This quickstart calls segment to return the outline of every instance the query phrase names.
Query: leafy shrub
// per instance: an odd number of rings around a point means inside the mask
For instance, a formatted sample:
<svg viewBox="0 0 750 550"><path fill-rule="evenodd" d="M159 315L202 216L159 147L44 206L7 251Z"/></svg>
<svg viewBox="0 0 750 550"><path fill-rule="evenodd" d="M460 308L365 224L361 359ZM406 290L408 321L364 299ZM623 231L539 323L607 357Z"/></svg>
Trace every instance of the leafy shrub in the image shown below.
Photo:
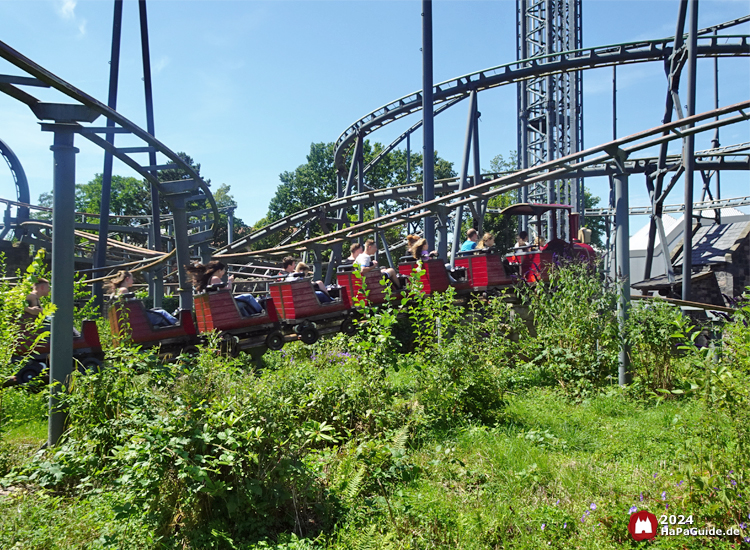
<svg viewBox="0 0 750 550"><path fill-rule="evenodd" d="M571 263L553 267L549 272L549 282L526 288L522 294L524 304L533 315L533 327L536 335L529 334L521 338L523 355L568 394L576 396L584 395L608 382L615 368L622 335L618 325L616 313L617 293L616 288L604 286L597 273L582 264Z"/></svg>

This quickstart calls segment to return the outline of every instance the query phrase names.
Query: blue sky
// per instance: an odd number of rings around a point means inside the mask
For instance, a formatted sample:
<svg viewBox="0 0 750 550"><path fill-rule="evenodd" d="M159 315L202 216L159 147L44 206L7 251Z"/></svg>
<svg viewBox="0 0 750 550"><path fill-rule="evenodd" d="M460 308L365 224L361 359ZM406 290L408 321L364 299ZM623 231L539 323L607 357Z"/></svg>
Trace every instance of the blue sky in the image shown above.
<svg viewBox="0 0 750 550"><path fill-rule="evenodd" d="M351 123L372 110L421 87L421 1L290 1L196 0L188 1L148 0L149 24L157 137L174 150L188 152L201 166L201 173L215 185L227 183L239 204L238 215L249 224L263 216L279 182L278 175L303 163L311 142L333 142ZM55 74L106 103L107 97L113 4L110 0L0 0L0 39ZM515 1L464 1L436 0L433 9L435 82L515 60ZM584 47L671 36L674 32L678 1L583 0ZM30 110L13 99L0 94L0 136L19 157L29 177L32 200L51 188L52 166L51 135L41 132ZM665 79L661 63L632 65L618 69L618 135L622 136L658 125L664 113ZM506 87L479 94L481 155L483 168L497 154L516 150L516 87ZM125 0L118 111L145 128L137 1ZM592 146L611 139L611 69L598 69L584 73L585 146ZM466 106L461 104L436 118L436 150L459 169L466 122ZM720 104L730 104L750 97L750 59L720 60ZM700 1L700 27L750 14L748 0ZM102 171L103 151L78 139L77 182L86 182ZM698 112L713 108L712 61L699 62ZM723 196L750 195L750 175L744 172L723 178ZM418 119L412 116L370 135L371 140L387 143ZM750 124L722 130L722 145L750 141ZM0 166L0 197L16 197L9 171ZM631 182L631 204L645 204L645 185L639 176ZM606 198L606 183L590 181L594 193ZM696 149L709 148L710 134L697 138ZM0 74L19 74L17 70L0 60ZM681 203L682 189L676 188L668 203ZM125 166L115 163L115 174L133 175ZM421 149L421 133L412 139L412 149ZM631 233L647 220L631 220ZM732 32L750 33L747 23Z"/></svg>

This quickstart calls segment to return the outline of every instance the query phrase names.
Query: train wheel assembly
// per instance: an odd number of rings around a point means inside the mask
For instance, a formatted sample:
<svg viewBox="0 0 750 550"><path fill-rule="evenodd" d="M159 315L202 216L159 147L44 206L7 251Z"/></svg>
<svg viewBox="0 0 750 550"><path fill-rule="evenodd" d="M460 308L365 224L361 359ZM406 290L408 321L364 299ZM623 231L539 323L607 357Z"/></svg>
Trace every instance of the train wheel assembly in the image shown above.
<svg viewBox="0 0 750 550"><path fill-rule="evenodd" d="M340 328L341 332L347 336L351 337L356 335L357 331L357 325L355 322L354 318L351 316L345 319L342 323Z"/></svg>
<svg viewBox="0 0 750 550"><path fill-rule="evenodd" d="M236 357L240 354L239 346L239 337L229 334L223 334L220 344L220 351L223 356Z"/></svg>
<svg viewBox="0 0 750 550"><path fill-rule="evenodd" d="M33 379L38 376L44 371L46 367L44 364L36 362L29 362L20 370L16 376L17 384L23 384L27 383Z"/></svg>
<svg viewBox="0 0 750 550"><path fill-rule="evenodd" d="M102 364L102 361L94 357L90 357L80 360L80 369L83 373L88 374L92 374L100 372Z"/></svg>
<svg viewBox="0 0 750 550"><path fill-rule="evenodd" d="M312 325L305 325L300 328L299 332L300 338L302 342L308 345L313 344L319 339L320 335L316 327Z"/></svg>
<svg viewBox="0 0 750 550"><path fill-rule="evenodd" d="M272 331L266 338L266 345L270 350L278 351L282 349L284 345L284 338L281 332L277 331Z"/></svg>

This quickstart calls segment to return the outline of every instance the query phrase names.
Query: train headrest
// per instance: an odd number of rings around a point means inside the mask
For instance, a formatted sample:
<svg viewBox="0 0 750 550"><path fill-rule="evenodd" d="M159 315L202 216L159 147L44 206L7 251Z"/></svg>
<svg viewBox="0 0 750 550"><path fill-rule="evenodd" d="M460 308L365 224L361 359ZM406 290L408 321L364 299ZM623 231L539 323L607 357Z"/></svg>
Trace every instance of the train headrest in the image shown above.
<svg viewBox="0 0 750 550"><path fill-rule="evenodd" d="M353 263L350 264L342 265L337 266L337 272L340 273L345 273L352 272L356 269Z"/></svg>

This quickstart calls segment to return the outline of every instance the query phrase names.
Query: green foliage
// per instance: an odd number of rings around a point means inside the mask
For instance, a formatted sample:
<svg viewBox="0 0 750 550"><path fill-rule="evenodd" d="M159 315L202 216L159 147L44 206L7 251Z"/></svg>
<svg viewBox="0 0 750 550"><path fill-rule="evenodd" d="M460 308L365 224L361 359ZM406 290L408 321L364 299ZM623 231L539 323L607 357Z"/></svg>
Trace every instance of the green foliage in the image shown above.
<svg viewBox="0 0 750 550"><path fill-rule="evenodd" d="M42 437L33 433L44 422L45 395L16 391L2 394L7 430L0 434L0 484L11 492L0 499L0 548L243 548L247 549L370 548L618 548L628 545L627 522L631 509L694 515L696 520L726 527L742 523L747 513L749 395L746 306L724 328L724 346L698 347L700 331L667 305L634 303L631 326L621 333L614 310L615 289L604 288L596 275L569 265L552 271L550 282L524 294L522 304L512 294L460 303L456 295L423 296L417 270L408 289L378 309L361 304L357 337L338 335L307 347L295 342L265 356L262 371L248 359L221 358L214 340L197 355L165 364L135 348L121 347L108 353L108 368L94 375L75 377L65 398L70 421L61 445L37 452ZM620 341L631 342L635 377L632 390L610 384ZM688 538L656 540L663 548L729 548L740 539Z"/></svg>
<svg viewBox="0 0 750 550"><path fill-rule="evenodd" d="M268 222L272 222L299 211L333 199L336 195L337 181L334 164L334 143L312 143L305 164L301 165L291 172L283 172L279 177L281 182L269 204L269 211L266 217ZM366 174L366 184L374 189L407 184L406 151L394 150L387 155ZM452 164L435 155L435 179L442 179L456 176ZM410 158L411 182L421 181L422 167L422 154L412 153ZM364 160L365 166L383 151L383 144L364 141ZM386 205L380 214L389 212Z"/></svg>
<svg viewBox="0 0 750 550"><path fill-rule="evenodd" d="M572 263L568 265L553 266L549 271L549 282L526 288L524 294L524 305L533 315L533 337L523 336L521 354L570 395L582 396L610 381L610 377L614 372L622 335L619 329L616 313L617 292L615 288L607 288L600 281L597 273L582 264Z"/></svg>
<svg viewBox="0 0 750 550"><path fill-rule="evenodd" d="M633 368L637 374L635 388L631 391L670 392L674 389L684 389L685 384L691 373L690 368L684 373L686 366L678 348L684 341L687 333L697 337L698 333L687 318L683 316L679 307L657 300L634 302L630 311L628 332L631 345L631 358Z"/></svg>
<svg viewBox="0 0 750 550"><path fill-rule="evenodd" d="M0 253L0 376L4 377L15 374L14 370L24 363L29 353L41 341L49 336L48 330L43 324L46 316L51 315L54 311L54 307L50 302L49 296L40 300L44 312L34 322L24 327L21 321L26 305L26 297L33 289L33 284L41 277L49 277L44 261L45 253L41 248L23 275L19 271L14 285L6 278L4 257ZM18 346L25 341L28 352L24 353Z"/></svg>

